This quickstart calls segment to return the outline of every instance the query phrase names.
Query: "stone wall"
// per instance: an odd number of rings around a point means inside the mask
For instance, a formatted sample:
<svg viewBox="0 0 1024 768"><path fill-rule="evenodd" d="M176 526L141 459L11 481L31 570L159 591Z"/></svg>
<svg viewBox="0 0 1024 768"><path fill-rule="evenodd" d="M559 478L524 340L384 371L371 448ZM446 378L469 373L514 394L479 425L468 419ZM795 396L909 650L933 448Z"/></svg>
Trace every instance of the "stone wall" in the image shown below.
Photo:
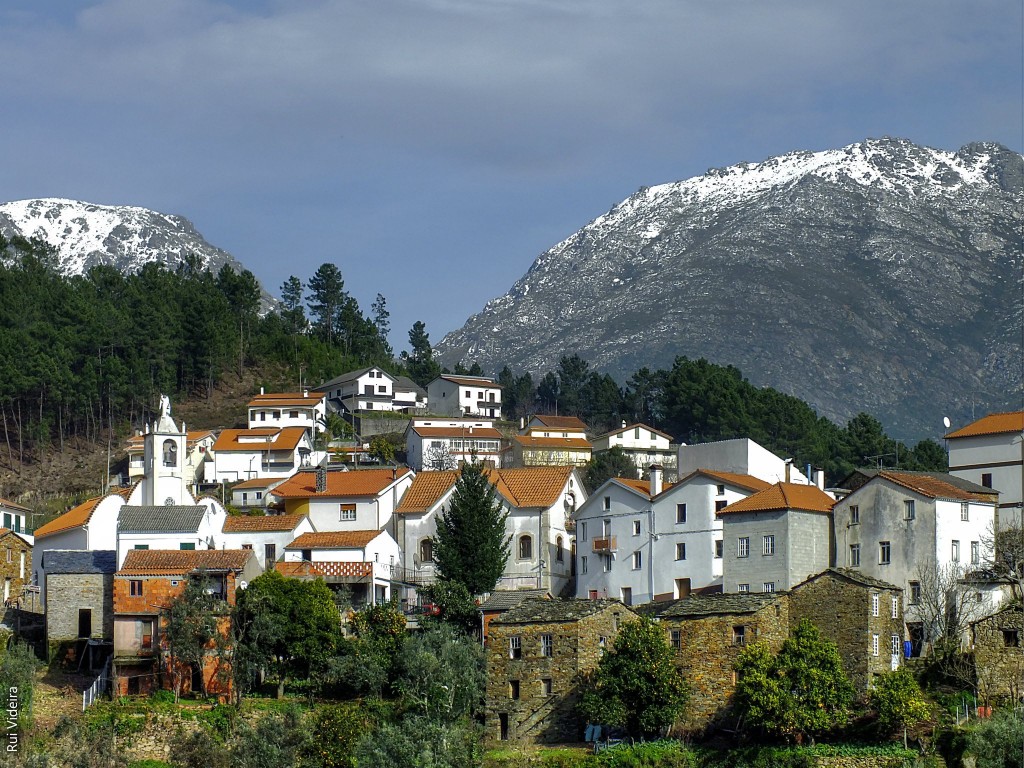
<svg viewBox="0 0 1024 768"><path fill-rule="evenodd" d="M1024 690L1024 614L1019 610L1007 609L982 620L973 625L973 639L979 689L982 700L986 702L1003 699L1018 700Z"/></svg>
<svg viewBox="0 0 1024 768"><path fill-rule="evenodd" d="M746 645L757 640L765 641L772 650L777 652L788 635L789 623L789 606L785 595L780 595L778 600L756 612L740 614L719 614L689 617L666 617L660 621L671 644L673 630L679 631L679 647L676 651L676 663L688 683L690 695L682 720L675 725L686 731L700 731L726 717L735 685L734 665ZM738 641L736 629L743 627L743 641Z"/></svg>
<svg viewBox="0 0 1024 768"><path fill-rule="evenodd" d="M19 600L25 586L31 582L32 570L32 548L27 542L13 533L9 532L0 537L0 586L7 584L8 600L14 602ZM22 566L22 556L24 556L24 566Z"/></svg>
<svg viewBox="0 0 1024 768"><path fill-rule="evenodd" d="M111 640L113 636L113 575L93 574L49 574L46 580L46 630L48 643L56 643L79 638L79 611L83 609L91 610L92 638Z"/></svg>

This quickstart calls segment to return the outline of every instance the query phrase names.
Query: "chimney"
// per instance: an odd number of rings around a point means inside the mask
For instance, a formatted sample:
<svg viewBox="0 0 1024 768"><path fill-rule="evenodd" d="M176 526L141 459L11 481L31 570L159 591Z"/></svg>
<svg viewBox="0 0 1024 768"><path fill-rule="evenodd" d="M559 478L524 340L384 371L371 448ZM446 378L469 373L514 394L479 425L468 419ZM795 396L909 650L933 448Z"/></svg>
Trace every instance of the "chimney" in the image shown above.
<svg viewBox="0 0 1024 768"><path fill-rule="evenodd" d="M322 493L326 492L326 469L320 465L316 470L315 475L315 491L318 493Z"/></svg>
<svg viewBox="0 0 1024 768"><path fill-rule="evenodd" d="M309 392L308 388L304 388L302 392L304 398L308 398L309 396Z"/></svg>
<svg viewBox="0 0 1024 768"><path fill-rule="evenodd" d="M264 388L261 384L260 391L260 395L264 395Z"/></svg>
<svg viewBox="0 0 1024 768"><path fill-rule="evenodd" d="M621 429L625 429L627 425L626 421L623 419L621 422Z"/></svg>
<svg viewBox="0 0 1024 768"><path fill-rule="evenodd" d="M652 464L649 468L650 494L652 498L658 495L662 492L663 466L656 464Z"/></svg>
<svg viewBox="0 0 1024 768"><path fill-rule="evenodd" d="M824 490L824 473L823 469L819 468L814 468L812 478L813 476L813 484L821 490Z"/></svg>
<svg viewBox="0 0 1024 768"><path fill-rule="evenodd" d="M785 473L784 477L787 484L791 482L792 459L785 459Z"/></svg>

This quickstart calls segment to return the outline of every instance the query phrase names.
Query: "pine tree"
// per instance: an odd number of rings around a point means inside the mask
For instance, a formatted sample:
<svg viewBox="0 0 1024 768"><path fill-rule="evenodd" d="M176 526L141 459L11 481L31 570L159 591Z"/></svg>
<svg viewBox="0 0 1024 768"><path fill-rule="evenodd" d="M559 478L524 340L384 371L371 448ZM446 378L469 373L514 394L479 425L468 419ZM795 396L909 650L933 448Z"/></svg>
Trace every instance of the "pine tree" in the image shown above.
<svg viewBox="0 0 1024 768"><path fill-rule="evenodd" d="M438 520L434 556L440 579L462 583L472 595L488 592L494 588L503 572L509 556L511 536L506 534L506 522L509 513L504 508L482 464L475 462L464 465L447 510Z"/></svg>
<svg viewBox="0 0 1024 768"><path fill-rule="evenodd" d="M306 319L303 304L303 287L300 279L292 274L282 285L281 290L282 316L290 333L295 334L301 333L305 329Z"/></svg>
<svg viewBox="0 0 1024 768"><path fill-rule="evenodd" d="M328 344L333 344L340 321L340 316L347 298L342 274L338 267L329 263L323 263L306 284L310 294L309 306L316 328Z"/></svg>

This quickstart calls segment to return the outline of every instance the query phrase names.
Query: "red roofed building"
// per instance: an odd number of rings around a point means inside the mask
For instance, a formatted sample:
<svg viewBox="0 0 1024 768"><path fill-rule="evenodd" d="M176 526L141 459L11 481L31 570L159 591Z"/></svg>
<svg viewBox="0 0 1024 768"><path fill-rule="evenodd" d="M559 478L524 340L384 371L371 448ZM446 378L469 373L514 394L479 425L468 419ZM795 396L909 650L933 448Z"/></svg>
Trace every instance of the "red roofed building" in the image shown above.
<svg viewBox="0 0 1024 768"><path fill-rule="evenodd" d="M534 415L520 433L512 438L509 444L503 451L501 464L505 467L559 466L583 466L589 462L592 455L593 446L586 436L586 425L576 417Z"/></svg>
<svg viewBox="0 0 1024 768"><path fill-rule="evenodd" d="M450 418L425 417L413 419L405 431L407 462L415 471L428 470L436 471L455 470L464 462L475 460L497 466L504 437L494 426L493 420L476 418Z"/></svg>
<svg viewBox="0 0 1024 768"><path fill-rule="evenodd" d="M271 492L274 498L283 503L286 514L307 514L316 531L380 530L389 524L394 511L415 474L405 467L348 470L343 468L319 468L301 471L276 487Z"/></svg>
<svg viewBox="0 0 1024 768"><path fill-rule="evenodd" d="M305 429L313 439L324 423L326 410L326 399L324 394L306 389L300 392L264 393L262 386L260 394L253 397L247 407L249 429L272 427L299 427Z"/></svg>
<svg viewBox="0 0 1024 768"><path fill-rule="evenodd" d="M300 426L272 426L246 429L226 429L221 432L214 445L215 461L215 481L219 483L231 483L259 478L286 478L303 468L318 464L323 458L323 453L314 451L309 431Z"/></svg>
<svg viewBox="0 0 1024 768"><path fill-rule="evenodd" d="M949 471L952 475L982 486L999 492L998 526L1001 530L1011 527L1020 527L1021 521L1022 484L1024 482L1024 410L990 414L967 425L946 434L949 456Z"/></svg>
<svg viewBox="0 0 1024 768"><path fill-rule="evenodd" d="M353 604L377 604L391 600L391 587L399 557L399 546L387 531L375 530L350 530L327 532L306 532L286 546L283 561L276 566L283 575L298 578L323 578L328 586L347 585L352 591Z"/></svg>

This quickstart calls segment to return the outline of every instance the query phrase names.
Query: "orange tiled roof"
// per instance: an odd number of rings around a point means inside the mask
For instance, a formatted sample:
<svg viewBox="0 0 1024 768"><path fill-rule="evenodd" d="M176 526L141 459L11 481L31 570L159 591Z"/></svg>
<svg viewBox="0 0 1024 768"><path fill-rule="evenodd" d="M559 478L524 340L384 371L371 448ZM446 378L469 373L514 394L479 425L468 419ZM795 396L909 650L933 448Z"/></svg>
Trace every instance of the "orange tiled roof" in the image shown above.
<svg viewBox="0 0 1024 768"><path fill-rule="evenodd" d="M272 427L268 428L240 429L224 429L213 446L214 451L239 451L246 452L270 450L294 450L298 445L306 431L303 427ZM251 437L271 438L265 441L245 441L240 438Z"/></svg>
<svg viewBox="0 0 1024 768"><path fill-rule="evenodd" d="M702 474L730 485L757 492L771 487L771 484L761 479L751 475L706 469L697 469L691 476Z"/></svg>
<svg viewBox="0 0 1024 768"><path fill-rule="evenodd" d="M633 478L615 477L614 480L626 486L643 494L645 497L650 498L650 481ZM667 490L666 486L663 490Z"/></svg>
<svg viewBox="0 0 1024 768"><path fill-rule="evenodd" d="M542 437L530 435L517 435L512 438L524 448L555 448L588 450L592 450L592 444L584 438Z"/></svg>
<svg viewBox="0 0 1024 768"><path fill-rule="evenodd" d="M725 507L720 514L744 512L751 512L793 510L819 512L830 512L836 501L814 485L801 485L780 482Z"/></svg>
<svg viewBox="0 0 1024 768"><path fill-rule="evenodd" d="M453 487L459 476L458 471L425 471L416 475L411 484L404 494L394 514L424 513Z"/></svg>
<svg viewBox="0 0 1024 768"><path fill-rule="evenodd" d="M537 415L532 417L531 421L536 421L549 428L570 431L585 431L586 427L585 423L577 417L567 416Z"/></svg>
<svg viewBox="0 0 1024 768"><path fill-rule="evenodd" d="M877 477L881 477L930 498L949 499L965 501L975 501L992 502L997 493L993 491L989 494L974 493L964 490L944 481L937 477L915 473L905 473L889 470L884 470L878 473Z"/></svg>
<svg viewBox="0 0 1024 768"><path fill-rule="evenodd" d="M288 549L351 549L355 548L362 549L382 533L378 530L361 530L357 531L311 532L302 534L284 548Z"/></svg>
<svg viewBox="0 0 1024 768"><path fill-rule="evenodd" d="M231 515L226 518L223 527L223 533L292 531L296 528L305 516L301 514L292 514L290 515Z"/></svg>
<svg viewBox="0 0 1024 768"><path fill-rule="evenodd" d="M312 390L307 396L300 392L276 393L268 393L254 396L247 407L270 407L299 406L312 407L319 403L325 396L321 393L314 394Z"/></svg>
<svg viewBox="0 0 1024 768"><path fill-rule="evenodd" d="M262 489L280 481L281 478L254 478L249 480L244 481L232 486L232 490Z"/></svg>
<svg viewBox="0 0 1024 768"><path fill-rule="evenodd" d="M572 471L572 467L559 466L541 467L511 468L496 470L511 496L510 500L520 507L549 507L558 501Z"/></svg>
<svg viewBox="0 0 1024 768"><path fill-rule="evenodd" d="M297 499L307 498L366 497L376 496L396 480L411 472L406 466L395 469L361 469L345 471L330 470L326 472L326 491L317 493L316 488L316 471L300 471L275 488L270 493L282 499L292 498Z"/></svg>
<svg viewBox="0 0 1024 768"><path fill-rule="evenodd" d="M0 505L12 509L25 512L30 512L30 509L21 505L6 499L0 497Z"/></svg>
<svg viewBox="0 0 1024 768"><path fill-rule="evenodd" d="M91 498L60 516L37 529L34 534L37 539L85 525L90 519L94 510L106 496Z"/></svg>
<svg viewBox="0 0 1024 768"><path fill-rule="evenodd" d="M946 439L950 439L1007 433L1019 433L1024 431L1024 411L1015 411L990 414L963 427L946 434Z"/></svg>
<svg viewBox="0 0 1024 768"><path fill-rule="evenodd" d="M221 571L230 570L239 571L244 568L249 558L254 556L252 550L129 550L123 565L116 575L126 576L145 575L183 575L199 570Z"/></svg>
<svg viewBox="0 0 1024 768"><path fill-rule="evenodd" d="M504 436L497 429L486 427L442 426L438 427L413 426L409 428L422 437L445 437L475 439L479 438L500 439Z"/></svg>

